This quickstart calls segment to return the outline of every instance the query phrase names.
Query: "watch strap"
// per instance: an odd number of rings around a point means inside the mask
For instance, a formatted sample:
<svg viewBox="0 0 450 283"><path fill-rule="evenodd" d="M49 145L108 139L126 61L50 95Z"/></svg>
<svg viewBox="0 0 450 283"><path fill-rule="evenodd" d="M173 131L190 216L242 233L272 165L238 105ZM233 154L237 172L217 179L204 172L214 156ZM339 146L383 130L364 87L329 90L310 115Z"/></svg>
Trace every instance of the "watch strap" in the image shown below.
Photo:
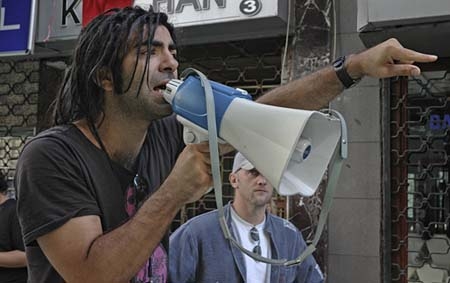
<svg viewBox="0 0 450 283"><path fill-rule="evenodd" d="M345 67L345 63L346 57L344 57L346 56L340 57L333 62L333 66L337 76L343 85L345 89L352 87L362 79L358 78L360 79L353 79L348 73Z"/></svg>

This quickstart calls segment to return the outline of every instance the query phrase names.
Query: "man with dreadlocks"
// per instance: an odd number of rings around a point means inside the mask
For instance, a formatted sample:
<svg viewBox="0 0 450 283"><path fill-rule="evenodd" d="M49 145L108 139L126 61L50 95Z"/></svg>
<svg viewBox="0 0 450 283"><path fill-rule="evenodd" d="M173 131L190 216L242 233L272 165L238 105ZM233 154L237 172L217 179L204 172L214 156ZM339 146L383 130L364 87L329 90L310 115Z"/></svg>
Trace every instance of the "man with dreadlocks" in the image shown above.
<svg viewBox="0 0 450 283"><path fill-rule="evenodd" d="M167 230L179 209L185 204L199 199L212 185L208 143L184 145L182 139L182 128L171 113L171 107L163 99L161 90L169 80L177 77L176 42L174 31L165 14L139 8L128 7L105 12L94 19L82 30L74 51L73 60L55 104L55 127L41 133L24 147L17 165L16 184L18 191L18 212L23 231L30 273L30 282L167 282ZM422 54L403 48L396 40L392 39L366 51L349 57L341 69L351 78L360 78L365 75L384 77L403 75L418 75L421 70L410 64L414 61L427 62L436 60L435 56ZM263 96L258 102L288 107L318 110L343 91L343 79L331 66L313 74L280 87Z"/></svg>

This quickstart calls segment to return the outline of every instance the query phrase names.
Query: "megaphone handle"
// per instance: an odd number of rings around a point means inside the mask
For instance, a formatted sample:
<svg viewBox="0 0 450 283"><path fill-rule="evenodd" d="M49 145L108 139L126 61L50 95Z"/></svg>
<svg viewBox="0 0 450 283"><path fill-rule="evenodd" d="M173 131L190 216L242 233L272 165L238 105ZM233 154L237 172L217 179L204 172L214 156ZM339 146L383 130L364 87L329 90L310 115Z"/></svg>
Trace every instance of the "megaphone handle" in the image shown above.
<svg viewBox="0 0 450 283"><path fill-rule="evenodd" d="M217 208L219 213L219 218L224 216L223 208L222 191L222 186L220 170L220 164L218 144L218 136L216 124L215 106L212 88L211 85L204 74L197 70L192 68L187 68L182 74L183 77L193 73L197 74L199 77L204 89L207 115L207 132L209 143L210 154L211 160L211 168L213 180L213 184L215 189L215 196ZM229 236L229 231L223 230L225 236ZM186 124L193 124L188 121Z"/></svg>
<svg viewBox="0 0 450 283"><path fill-rule="evenodd" d="M186 144L189 144L198 143L210 140L209 136L209 132L201 127L179 115L177 115L177 120L181 123L183 124L183 139ZM226 143L223 139L217 138L217 141L222 144L226 144Z"/></svg>
<svg viewBox="0 0 450 283"><path fill-rule="evenodd" d="M186 126L184 126L183 131L183 139L186 145L187 144L198 143L209 140L208 139L208 137L197 132Z"/></svg>
<svg viewBox="0 0 450 283"><path fill-rule="evenodd" d="M177 115L177 119L182 125L183 123L183 139L186 144L199 143L204 141L208 141L208 131L202 128L191 122L185 118L179 115Z"/></svg>

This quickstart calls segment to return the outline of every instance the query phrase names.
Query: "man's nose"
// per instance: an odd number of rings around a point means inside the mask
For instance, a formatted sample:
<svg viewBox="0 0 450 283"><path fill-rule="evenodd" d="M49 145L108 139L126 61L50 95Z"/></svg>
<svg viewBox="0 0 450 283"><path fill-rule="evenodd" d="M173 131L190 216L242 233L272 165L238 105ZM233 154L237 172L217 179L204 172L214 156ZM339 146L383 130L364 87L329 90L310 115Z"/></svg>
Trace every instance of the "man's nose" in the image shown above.
<svg viewBox="0 0 450 283"><path fill-rule="evenodd" d="M257 178L258 178L257 181L258 185L266 185L267 183L267 181L265 177L260 174Z"/></svg>
<svg viewBox="0 0 450 283"><path fill-rule="evenodd" d="M170 50L166 50L163 55L163 58L160 67L160 71L163 72L175 72L180 64L178 62Z"/></svg>

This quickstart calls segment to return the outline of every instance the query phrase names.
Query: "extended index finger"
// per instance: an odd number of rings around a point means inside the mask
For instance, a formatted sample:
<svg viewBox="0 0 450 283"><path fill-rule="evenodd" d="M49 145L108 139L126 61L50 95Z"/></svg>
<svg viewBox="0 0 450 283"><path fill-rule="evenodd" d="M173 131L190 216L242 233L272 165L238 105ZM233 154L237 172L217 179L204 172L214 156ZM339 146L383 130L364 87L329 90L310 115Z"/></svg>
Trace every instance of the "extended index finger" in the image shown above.
<svg viewBox="0 0 450 283"><path fill-rule="evenodd" d="M402 47L394 47L391 52L391 55L393 59L398 60L402 62L419 62L423 63L432 62L436 61L438 57L435 55L422 53L409 49Z"/></svg>

